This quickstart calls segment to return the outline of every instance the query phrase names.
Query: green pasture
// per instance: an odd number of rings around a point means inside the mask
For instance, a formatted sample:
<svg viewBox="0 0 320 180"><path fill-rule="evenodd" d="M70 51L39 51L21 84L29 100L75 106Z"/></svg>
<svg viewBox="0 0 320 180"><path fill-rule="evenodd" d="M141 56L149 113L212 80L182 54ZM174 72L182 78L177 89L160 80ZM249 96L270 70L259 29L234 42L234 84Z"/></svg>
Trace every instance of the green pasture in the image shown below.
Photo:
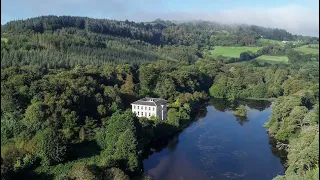
<svg viewBox="0 0 320 180"><path fill-rule="evenodd" d="M295 48L294 49L301 52L308 54L319 54L319 44L312 44L308 45L305 45Z"/></svg>
<svg viewBox="0 0 320 180"><path fill-rule="evenodd" d="M278 40L274 40L261 38L259 39L258 40L258 44L265 46L268 45L277 45L284 46L284 43L283 42Z"/></svg>
<svg viewBox="0 0 320 180"><path fill-rule="evenodd" d="M253 52L257 52L261 47L254 47L242 46L238 47L230 46L215 46L213 51L212 49L210 52L213 57L222 56L232 58L230 57L239 58L241 53L244 52L249 51Z"/></svg>
<svg viewBox="0 0 320 180"><path fill-rule="evenodd" d="M256 58L255 59L255 60L262 61L266 61L271 62L269 61L280 63L288 63L288 57L286 56L276 56L266 55L262 55Z"/></svg>
<svg viewBox="0 0 320 180"><path fill-rule="evenodd" d="M258 44L263 46L272 45L279 45L283 47L285 46L285 42L284 44L282 41L278 40L274 40L262 38L258 39ZM298 45L302 42L294 41L290 41L290 43L292 43L296 45Z"/></svg>

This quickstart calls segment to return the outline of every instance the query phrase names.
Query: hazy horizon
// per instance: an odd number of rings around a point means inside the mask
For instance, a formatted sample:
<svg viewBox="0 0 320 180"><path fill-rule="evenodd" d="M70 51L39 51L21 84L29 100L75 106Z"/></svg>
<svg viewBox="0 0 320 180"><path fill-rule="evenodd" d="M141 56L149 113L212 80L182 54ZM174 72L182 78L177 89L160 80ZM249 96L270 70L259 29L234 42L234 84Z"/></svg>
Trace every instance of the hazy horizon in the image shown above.
<svg viewBox="0 0 320 180"><path fill-rule="evenodd" d="M258 1L248 0L238 1L224 0L226 1L218 0L214 1L204 0L195 1L187 0L182 3L177 0L167 1L169 0L152 0L154 1L140 0L133 1L125 0L108 0L104 1L100 0L57 0L53 2L44 3L39 0L21 1L23 0L3 0L1 3L1 25L12 20L25 19L45 15L55 15L60 16L64 15L71 16L83 16L93 18L111 19L120 20L126 20L138 22L146 22L158 19L174 21L192 21L197 20L210 21L225 24L239 24L256 25L266 27L284 29L293 34L313 36L319 37L319 2L315 0L296 0L270 1L262 0Z"/></svg>

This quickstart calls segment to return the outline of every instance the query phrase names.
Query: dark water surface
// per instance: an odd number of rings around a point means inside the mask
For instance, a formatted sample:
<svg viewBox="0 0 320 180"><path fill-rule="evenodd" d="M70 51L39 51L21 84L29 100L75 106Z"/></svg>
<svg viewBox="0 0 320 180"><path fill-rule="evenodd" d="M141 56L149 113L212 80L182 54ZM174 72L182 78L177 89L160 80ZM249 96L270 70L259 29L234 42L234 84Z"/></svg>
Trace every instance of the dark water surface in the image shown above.
<svg viewBox="0 0 320 180"><path fill-rule="evenodd" d="M272 142L263 126L271 114L271 103L263 101L255 101L237 102L237 104L230 104L226 102L217 100L212 100L200 118L178 135L170 140L167 145L159 149L143 161L145 174L149 174L154 180L201 180L212 179L216 180L225 179L229 179L268 180L280 174L284 174L285 169L271 144ZM239 118L234 116L232 112L239 104L245 105L249 110L246 118Z"/></svg>

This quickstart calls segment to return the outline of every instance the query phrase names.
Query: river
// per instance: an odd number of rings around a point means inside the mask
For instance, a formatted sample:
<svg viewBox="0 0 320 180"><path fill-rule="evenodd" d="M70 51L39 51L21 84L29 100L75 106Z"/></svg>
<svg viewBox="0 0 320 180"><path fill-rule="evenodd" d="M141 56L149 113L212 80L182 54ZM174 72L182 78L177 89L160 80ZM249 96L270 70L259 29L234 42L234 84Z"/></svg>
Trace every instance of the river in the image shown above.
<svg viewBox="0 0 320 180"><path fill-rule="evenodd" d="M212 179L216 180L225 179L268 180L278 175L284 174L285 169L282 163L278 153L272 145L273 140L268 135L266 129L263 125L268 119L271 114L271 102L263 101L238 101L235 103L230 103L220 100L212 100L201 113L197 120L190 125L182 132L171 139L166 144L161 147L156 148L156 150L143 161L144 173L149 175L156 180L201 180ZM232 112L239 104L246 105L249 111L246 118L235 117Z"/></svg>

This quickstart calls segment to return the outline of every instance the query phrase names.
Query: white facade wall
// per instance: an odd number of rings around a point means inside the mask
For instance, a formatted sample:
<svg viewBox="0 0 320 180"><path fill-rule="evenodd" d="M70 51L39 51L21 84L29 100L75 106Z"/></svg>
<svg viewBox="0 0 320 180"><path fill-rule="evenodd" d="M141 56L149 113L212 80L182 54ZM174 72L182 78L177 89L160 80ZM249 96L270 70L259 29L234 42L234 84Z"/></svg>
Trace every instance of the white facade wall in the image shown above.
<svg viewBox="0 0 320 180"><path fill-rule="evenodd" d="M132 104L132 112L133 112L139 117L143 117L150 118L152 116L157 116L156 106L150 106L142 105Z"/></svg>
<svg viewBox="0 0 320 180"><path fill-rule="evenodd" d="M161 106L162 105L156 106L150 106L144 105L132 104L132 112L136 114L137 117L145 117L149 119L152 116L158 117L162 120L165 120L167 117L167 106L166 104Z"/></svg>

